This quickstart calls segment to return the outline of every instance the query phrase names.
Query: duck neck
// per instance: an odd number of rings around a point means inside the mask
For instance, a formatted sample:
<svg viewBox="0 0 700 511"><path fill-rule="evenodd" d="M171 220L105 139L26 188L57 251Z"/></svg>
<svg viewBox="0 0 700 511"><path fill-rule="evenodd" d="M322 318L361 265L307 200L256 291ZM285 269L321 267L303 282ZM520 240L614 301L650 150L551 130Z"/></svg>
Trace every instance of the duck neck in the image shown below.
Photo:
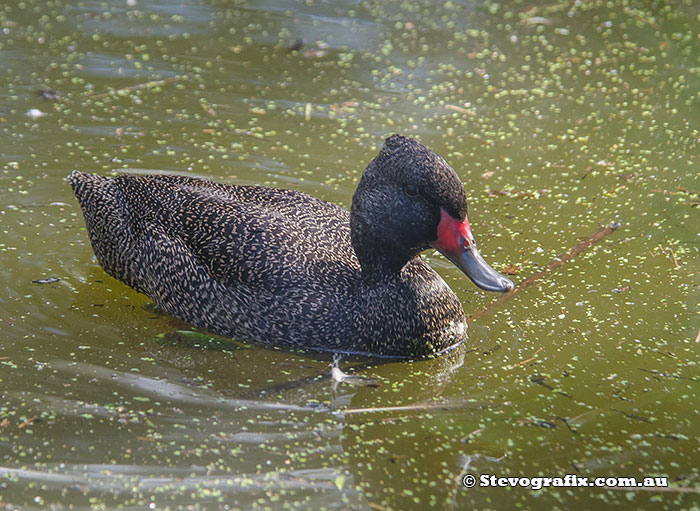
<svg viewBox="0 0 700 511"><path fill-rule="evenodd" d="M417 255L417 251L398 246L375 232L371 225L358 215L351 215L351 242L361 268L363 280L368 283L376 283L398 277L401 270L409 260Z"/></svg>

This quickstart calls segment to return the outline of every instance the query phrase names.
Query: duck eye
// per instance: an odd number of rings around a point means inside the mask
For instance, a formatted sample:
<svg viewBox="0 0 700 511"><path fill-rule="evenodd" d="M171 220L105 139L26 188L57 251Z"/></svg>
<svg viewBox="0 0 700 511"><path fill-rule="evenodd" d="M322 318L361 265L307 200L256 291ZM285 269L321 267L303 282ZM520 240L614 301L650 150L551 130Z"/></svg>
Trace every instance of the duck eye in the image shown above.
<svg viewBox="0 0 700 511"><path fill-rule="evenodd" d="M411 184L407 184L406 186L405 184L404 190L405 194L409 197L414 197L418 195L418 189L415 185Z"/></svg>

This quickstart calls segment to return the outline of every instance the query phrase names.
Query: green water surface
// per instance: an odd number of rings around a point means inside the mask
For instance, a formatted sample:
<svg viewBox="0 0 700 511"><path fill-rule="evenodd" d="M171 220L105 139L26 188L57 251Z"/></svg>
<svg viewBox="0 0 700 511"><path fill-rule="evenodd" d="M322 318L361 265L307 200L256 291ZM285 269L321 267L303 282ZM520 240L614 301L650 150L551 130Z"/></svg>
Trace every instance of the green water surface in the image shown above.
<svg viewBox="0 0 700 511"><path fill-rule="evenodd" d="M648 2L625 0L429 1L11 0L0 3L0 506L4 509L243 509L423 510L428 509L700 509L700 316L700 263L700 4L694 1ZM485 259L518 282L610 221L623 227L549 277L471 324L468 345L435 360L381 363L365 359L343 360L343 370L380 379L378 386L331 385L328 357L267 349L186 332L191 328L153 309L148 299L106 275L94 260L80 210L64 178L73 168L100 173L152 171L178 172L235 184L262 184L295 188L348 207L361 172L389 134L413 135L447 159L466 184L473 230ZM463 488L465 474L522 477L667 477L669 488ZM425 256L459 295L468 314L496 298L480 290L438 254Z"/></svg>

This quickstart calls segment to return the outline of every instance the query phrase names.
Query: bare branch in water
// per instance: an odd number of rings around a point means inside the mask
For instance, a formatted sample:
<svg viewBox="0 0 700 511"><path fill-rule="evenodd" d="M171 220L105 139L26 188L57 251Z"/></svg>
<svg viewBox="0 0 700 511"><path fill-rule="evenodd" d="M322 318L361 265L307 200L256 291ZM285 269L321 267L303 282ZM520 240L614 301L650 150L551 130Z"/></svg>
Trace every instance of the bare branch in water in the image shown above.
<svg viewBox="0 0 700 511"><path fill-rule="evenodd" d="M518 293L539 282L547 278L562 265L588 249L602 240L620 227L620 223L613 223L599 228L595 233L579 243L568 252L560 255L551 260L543 269L530 275L512 290L502 295L497 299L471 315L468 319L469 322L475 321L484 316L489 314L509 300Z"/></svg>

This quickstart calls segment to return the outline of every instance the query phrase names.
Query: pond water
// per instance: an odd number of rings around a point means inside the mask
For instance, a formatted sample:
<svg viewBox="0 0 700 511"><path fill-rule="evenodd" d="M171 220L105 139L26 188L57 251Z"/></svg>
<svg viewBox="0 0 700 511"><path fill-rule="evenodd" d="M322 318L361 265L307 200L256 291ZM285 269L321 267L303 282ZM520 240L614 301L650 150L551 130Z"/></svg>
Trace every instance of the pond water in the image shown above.
<svg viewBox="0 0 700 511"><path fill-rule="evenodd" d="M700 8L696 2L577 1L318 1L131 0L117 1L11 0L0 5L0 311L0 502L4 509L572 509L698 509L700 505L700 316L700 182ZM154 309L146 298L106 275L93 258L81 213L64 177L73 169L104 173L141 170L179 172L228 183L273 185L299 189L347 207L362 170L391 133L415 136L449 161L466 184L473 230L485 259L518 282L609 222L621 222L621 228L547 278L471 324L469 343L444 357L420 361L343 360L344 371L378 379L378 386L331 385L328 357L260 348L204 335ZM510 477L667 477L669 488L465 488L460 481L465 474ZM438 254L425 253L472 313L496 298L480 290Z"/></svg>

